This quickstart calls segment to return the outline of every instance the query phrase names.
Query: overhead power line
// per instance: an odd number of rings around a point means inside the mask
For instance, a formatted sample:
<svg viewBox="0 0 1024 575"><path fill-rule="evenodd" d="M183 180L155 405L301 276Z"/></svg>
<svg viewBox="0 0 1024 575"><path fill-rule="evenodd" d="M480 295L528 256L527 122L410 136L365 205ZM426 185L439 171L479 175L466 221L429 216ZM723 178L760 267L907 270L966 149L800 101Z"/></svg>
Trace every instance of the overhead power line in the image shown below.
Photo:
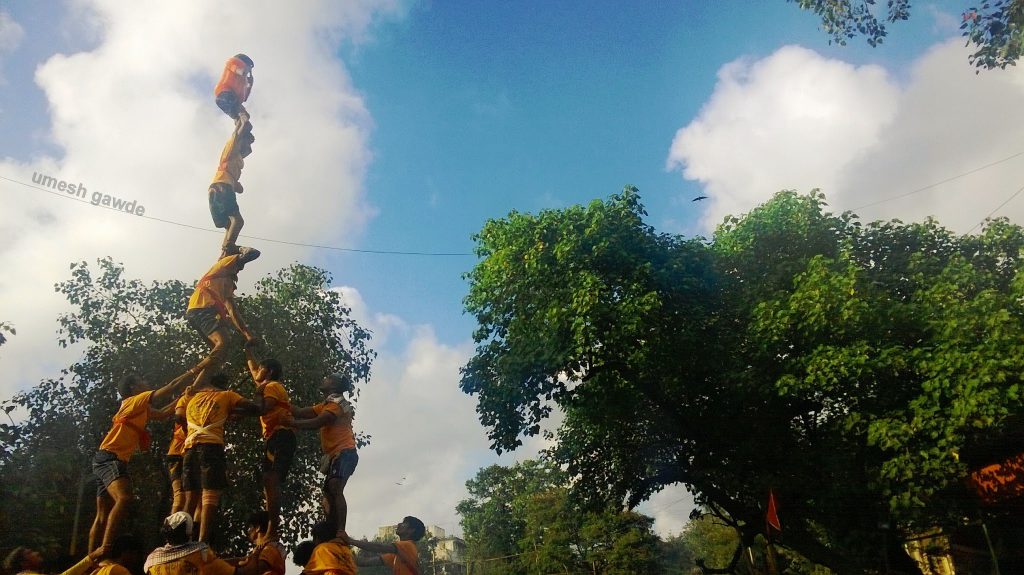
<svg viewBox="0 0 1024 575"><path fill-rule="evenodd" d="M432 256L472 256L475 254L468 252L436 252L364 249L304 243L244 234L240 234L239 237L266 242L287 245L344 252L389 255ZM185 228L211 233L222 234L221 230L206 228L176 221L143 214L143 215L129 214L119 209L108 206L98 205L83 199L51 190L46 188L0 175L0 179L65 199L72 200L95 207L107 209L123 214Z"/></svg>

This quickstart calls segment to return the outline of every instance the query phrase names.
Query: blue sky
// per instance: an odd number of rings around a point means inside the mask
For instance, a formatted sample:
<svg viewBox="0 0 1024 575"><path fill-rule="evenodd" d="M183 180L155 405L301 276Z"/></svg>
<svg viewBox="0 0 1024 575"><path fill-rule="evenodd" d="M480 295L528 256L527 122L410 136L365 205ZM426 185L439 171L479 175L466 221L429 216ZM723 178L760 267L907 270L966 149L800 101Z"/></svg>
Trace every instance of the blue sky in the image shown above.
<svg viewBox="0 0 1024 575"><path fill-rule="evenodd" d="M243 234L364 250L471 253L473 235L487 219L604 199L629 183L639 187L653 226L664 232L706 235L726 213L743 213L785 187L804 191L820 185L838 210L885 200L862 214L868 218L919 219L932 214L958 231L967 231L1015 190L1023 162L1009 161L903 201L892 197L1019 152L1024 113L1018 111L1024 78L1018 71L974 73L956 29L960 10L955 2L915 3L911 20L891 26L889 39L876 49L855 38L847 47L830 45L815 16L783 1L649 2L641 10L616 2L495 2L375 0L340 2L173 3L76 0L75 2L0 2L0 176L26 182L37 170L146 204L147 215L210 228L204 192L230 124L208 94L225 58L240 50L254 57L256 82L250 104L257 141L243 177L247 192L238 199L247 222ZM461 313L472 257L379 254L310 249L249 240L265 252L256 273L267 273L295 260L326 267L362 322L375 331L379 361L360 401L359 427L375 436L351 485L354 500L385 501L372 511L353 503L352 519L363 533L419 505L427 519L452 530L462 483L482 465L530 457L544 442L534 441L502 459L489 452L470 399L457 391L458 369L472 353L473 319ZM77 350L55 350L54 319L66 307L48 291L66 275L67 262L110 255L142 279L198 278L217 249L217 236L49 197L0 179L0 265L18 281L0 278L0 319L14 322L19 334L0 353L7 377L0 396L7 396L70 363ZM678 487L657 496L643 509L657 516L660 532L679 531L689 504ZM397 494L382 490L407 474L411 486ZM417 442L395 434L396 423L418 432ZM1024 217L1024 210L1011 203L999 215Z"/></svg>

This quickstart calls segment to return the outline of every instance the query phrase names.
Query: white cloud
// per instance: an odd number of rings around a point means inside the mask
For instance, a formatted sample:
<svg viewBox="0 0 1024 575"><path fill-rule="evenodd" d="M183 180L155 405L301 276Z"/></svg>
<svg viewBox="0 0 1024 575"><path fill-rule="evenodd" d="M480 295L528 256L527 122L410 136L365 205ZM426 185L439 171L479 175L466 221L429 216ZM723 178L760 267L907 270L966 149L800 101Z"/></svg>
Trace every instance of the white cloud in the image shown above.
<svg viewBox="0 0 1024 575"><path fill-rule="evenodd" d="M7 83L2 76L2 65L7 55L17 49L21 42L24 36L24 30L6 11L0 11L0 85Z"/></svg>
<svg viewBox="0 0 1024 575"><path fill-rule="evenodd" d="M683 167L684 177L702 182L709 197L702 223L707 228L715 226L726 214L743 212L781 188L835 187L839 168L875 143L894 113L898 91L884 70L876 66L857 67L824 57L799 46L785 46L762 60L740 59L720 68L716 89L695 120L678 131L672 143L667 163L669 168Z"/></svg>
<svg viewBox="0 0 1024 575"><path fill-rule="evenodd" d="M857 208L863 218L919 220L931 214L956 231L966 232L1018 189L1022 160L1012 160L903 199L864 207L964 173L1023 150L1016 126L1024 125L1024 110L1015 104L1024 96L1024 72L1014 69L976 74L959 39L934 46L915 62L904 86L897 86L886 71L876 66L856 67L798 47L786 47L761 60L732 62L721 68L717 87L697 118L678 131L670 149L668 167L682 169L684 177L700 181L710 197L702 222L705 231L718 224L724 215L744 213L781 189L807 190L820 186L836 210ZM998 213L1020 222L1024 212L1024 201L1012 202Z"/></svg>
<svg viewBox="0 0 1024 575"><path fill-rule="evenodd" d="M364 176L370 157L367 142L372 120L337 54L340 41L362 41L374 19L400 13L396 0L312 1L284 4L267 1L238 6L221 3L114 2L109 0L82 0L71 7L96 29L95 46L84 52L54 55L37 69L36 81L48 102L51 117L50 138L62 157L41 157L29 163L0 162L0 175L29 182L34 171L85 185L89 194L98 191L141 203L149 216L212 229L205 192L233 123L214 106L212 87L228 57L242 50L255 60L255 85L249 104L256 141L242 178L247 188L238 200L246 223L243 234L313 243L345 243L357 237L374 211L365 199ZM146 279L197 278L217 258L219 235L112 212L65 200L3 181L5 206L0 212L0 267L6 271L0 282L0 317L15 324L18 332L1 351L6 377L0 391L5 397L68 364L68 353L54 354L55 317L67 306L52 290L53 283L68 278L68 262L109 255L125 264L130 275ZM242 276L243 289L260 275L310 255L307 249L242 239L262 249L265 255ZM48 366L39 357L53 358Z"/></svg>

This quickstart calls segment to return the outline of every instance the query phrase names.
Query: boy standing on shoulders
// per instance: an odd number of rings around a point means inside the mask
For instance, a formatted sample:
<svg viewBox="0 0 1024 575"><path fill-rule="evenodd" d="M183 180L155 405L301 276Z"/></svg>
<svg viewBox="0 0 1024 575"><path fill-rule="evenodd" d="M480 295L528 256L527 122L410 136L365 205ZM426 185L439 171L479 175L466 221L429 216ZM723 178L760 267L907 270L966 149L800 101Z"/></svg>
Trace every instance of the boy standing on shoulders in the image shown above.
<svg viewBox="0 0 1024 575"><path fill-rule="evenodd" d="M388 543L381 543L349 539L348 543L353 546L379 555L365 558L361 554L355 558L358 566L376 566L383 565L389 567L394 575L420 575L416 543L425 535L425 527L422 521L412 516L407 516L395 528L400 541Z"/></svg>
<svg viewBox="0 0 1024 575"><path fill-rule="evenodd" d="M261 406L244 398L235 392L225 389L229 380L226 374L218 372L204 382L197 381L192 390L192 397L185 410L188 432L184 447L186 452L183 463L183 485L185 492L185 509L194 509L201 493L200 527L199 541L208 543L213 532L221 492L228 486L224 440L224 426L231 414L259 415Z"/></svg>
<svg viewBox="0 0 1024 575"><path fill-rule="evenodd" d="M235 128L224 147L214 179L208 189L208 200L211 216L216 227L226 229L222 245L221 257L237 254L240 248L235 243L244 224L237 202L236 194L242 193L243 189L240 180L245 158L251 153L254 140L248 112L239 104L239 112L235 122Z"/></svg>
<svg viewBox="0 0 1024 575"><path fill-rule="evenodd" d="M150 418L159 419L167 417L157 408L173 399L194 373L194 368L156 390L151 390L146 380L140 375L128 375L118 385L118 391L123 400L113 419L113 425L101 444L93 459L92 470L97 479L97 495L96 514L89 536L89 550L109 546L113 543L132 496L132 485L127 469L128 462L135 451L149 448L150 437L145 427Z"/></svg>
<svg viewBox="0 0 1024 575"><path fill-rule="evenodd" d="M270 358L257 362L251 348L246 348L246 354L248 367L257 386L257 396L262 397L263 409L260 420L265 446L262 464L262 477L267 511L269 515L269 525L267 535L272 538L276 538L279 532L281 494L296 452L297 440L293 429L285 425L284 421L291 418L291 410L287 391L280 382L283 375L283 366L278 360Z"/></svg>
<svg viewBox="0 0 1024 575"><path fill-rule="evenodd" d="M355 409L343 394L353 392L354 388L350 375L335 373L325 377L319 388L325 398L323 402L310 407L300 408L292 406L291 414L295 419L285 421L285 425L298 429L319 429L322 452L321 470L325 475L324 491L328 507L328 521L336 525L336 536L346 537L345 529L347 514L347 504L343 490L359 462L352 424Z"/></svg>
<svg viewBox="0 0 1024 575"><path fill-rule="evenodd" d="M184 317L191 326L202 335L211 348L208 356L201 361L193 368L199 375L197 382L206 380L214 372L218 370L225 359L227 353L228 325L229 320L245 339L247 348L254 345L257 341L246 325L235 303L234 293L237 286L238 273L247 264L260 256L260 251L246 247L240 249L239 254L220 258L198 282L191 297Z"/></svg>

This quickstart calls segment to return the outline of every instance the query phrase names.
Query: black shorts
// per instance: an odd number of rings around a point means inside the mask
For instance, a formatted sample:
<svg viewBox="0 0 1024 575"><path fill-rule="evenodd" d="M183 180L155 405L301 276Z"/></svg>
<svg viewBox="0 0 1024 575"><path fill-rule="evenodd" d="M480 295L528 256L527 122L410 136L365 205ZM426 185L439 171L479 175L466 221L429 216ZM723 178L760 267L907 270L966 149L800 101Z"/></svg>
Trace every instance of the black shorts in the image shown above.
<svg viewBox="0 0 1024 575"><path fill-rule="evenodd" d="M266 440L262 468L263 472L275 471L279 481L283 486L291 467L297 447L297 439L294 431L287 429L279 429Z"/></svg>
<svg viewBox="0 0 1024 575"><path fill-rule="evenodd" d="M185 454L183 460L183 490L189 491L208 490L222 490L228 487L226 468L226 458L223 444L200 443L193 446Z"/></svg>
<svg viewBox="0 0 1024 575"><path fill-rule="evenodd" d="M332 478L337 478L345 482L350 478L358 464L358 455L356 449L345 449L331 459L327 468L324 486L326 490L327 484Z"/></svg>
<svg viewBox="0 0 1024 575"><path fill-rule="evenodd" d="M107 487L116 480L122 477L128 477L127 467L127 463L119 459L116 454L105 450L98 450L94 456L92 464L92 470L96 479L97 487L97 497L109 496L107 491Z"/></svg>
<svg viewBox="0 0 1024 575"><path fill-rule="evenodd" d="M227 228L229 223L229 216L236 215L240 215L239 209L236 198L236 194L232 186L228 184L220 182L215 182L209 186L209 205L211 216L216 227L221 228Z"/></svg>
<svg viewBox="0 0 1024 575"><path fill-rule="evenodd" d="M201 334L207 338L213 333L224 326L222 324L223 321L215 308L209 307L205 308L193 308L187 310L184 317L189 324Z"/></svg>
<svg viewBox="0 0 1024 575"><path fill-rule="evenodd" d="M171 481L181 481L183 476L183 455L167 455L165 460L167 468Z"/></svg>

